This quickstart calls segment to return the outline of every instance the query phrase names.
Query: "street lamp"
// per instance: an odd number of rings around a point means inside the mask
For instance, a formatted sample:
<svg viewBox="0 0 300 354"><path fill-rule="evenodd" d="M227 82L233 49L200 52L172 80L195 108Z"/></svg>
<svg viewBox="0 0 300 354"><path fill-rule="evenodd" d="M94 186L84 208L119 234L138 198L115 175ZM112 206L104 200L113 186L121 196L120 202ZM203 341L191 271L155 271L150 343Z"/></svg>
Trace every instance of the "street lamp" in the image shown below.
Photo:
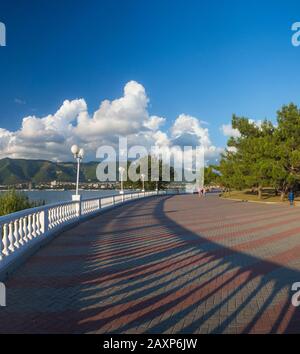
<svg viewBox="0 0 300 354"><path fill-rule="evenodd" d="M144 183L145 179L145 175L143 174L141 174L142 184L142 192L145 192L145 187Z"/></svg>
<svg viewBox="0 0 300 354"><path fill-rule="evenodd" d="M121 166L119 168L120 175L121 187L120 194L124 194L123 183L123 175L125 171L125 168Z"/></svg>
<svg viewBox="0 0 300 354"><path fill-rule="evenodd" d="M79 177L80 167L80 163L83 158L84 154L84 150L83 148L79 148L77 145L73 145L71 148L71 152L72 152L74 157L77 161L77 172L76 187L76 191L75 198L73 198L77 200L80 199L79 192L78 194L79 186Z"/></svg>

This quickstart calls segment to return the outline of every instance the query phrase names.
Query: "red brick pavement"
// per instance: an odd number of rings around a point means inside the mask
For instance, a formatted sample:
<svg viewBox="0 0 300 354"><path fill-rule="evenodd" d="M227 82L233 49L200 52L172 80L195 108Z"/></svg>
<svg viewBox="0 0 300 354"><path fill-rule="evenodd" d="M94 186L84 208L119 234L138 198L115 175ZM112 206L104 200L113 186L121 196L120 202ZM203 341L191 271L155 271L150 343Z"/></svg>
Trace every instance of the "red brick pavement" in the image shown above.
<svg viewBox="0 0 300 354"><path fill-rule="evenodd" d="M7 291L7 308L0 307L0 333L239 333L300 332L300 309L291 306L291 285L300 280L300 209L281 205L269 205L223 200L211 195L201 199L195 195L183 196L168 196L137 201L109 211L62 234L26 262L6 281Z"/></svg>

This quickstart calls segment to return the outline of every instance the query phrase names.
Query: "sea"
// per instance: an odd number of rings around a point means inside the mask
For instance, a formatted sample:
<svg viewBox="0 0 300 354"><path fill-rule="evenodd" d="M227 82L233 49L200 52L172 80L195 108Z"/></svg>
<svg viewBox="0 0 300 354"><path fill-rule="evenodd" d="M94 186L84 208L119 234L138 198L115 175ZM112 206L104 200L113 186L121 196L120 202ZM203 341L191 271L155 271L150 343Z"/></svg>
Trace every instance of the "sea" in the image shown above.
<svg viewBox="0 0 300 354"><path fill-rule="evenodd" d="M44 202L45 204L49 204L56 203L64 201L72 201L72 196L76 192L73 190L33 190L29 191L25 190L26 191L20 191L28 196L28 198L32 201ZM119 190L80 190L79 193L82 197L82 199L87 199L101 197L110 196L119 194Z"/></svg>

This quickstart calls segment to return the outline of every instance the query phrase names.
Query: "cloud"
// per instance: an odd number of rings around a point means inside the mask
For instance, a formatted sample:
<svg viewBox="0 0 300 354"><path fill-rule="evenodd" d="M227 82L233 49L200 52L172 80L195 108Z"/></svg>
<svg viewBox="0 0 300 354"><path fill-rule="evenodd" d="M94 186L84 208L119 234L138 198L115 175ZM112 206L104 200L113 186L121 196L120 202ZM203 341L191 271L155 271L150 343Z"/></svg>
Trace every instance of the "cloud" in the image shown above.
<svg viewBox="0 0 300 354"><path fill-rule="evenodd" d="M231 123L227 124L223 124L220 128L224 136L229 137L233 137L235 138L240 137L240 132L236 129L232 128L232 127ZM261 127L263 122L262 120L258 120L248 119L249 123L254 124L257 128L261 129Z"/></svg>
<svg viewBox="0 0 300 354"><path fill-rule="evenodd" d="M261 128L263 121L261 120L257 120L249 119L249 123L250 123L254 124L257 128Z"/></svg>
<svg viewBox="0 0 300 354"><path fill-rule="evenodd" d="M96 111L90 115L86 101L82 98L71 100L65 100L56 112L43 117L33 115L24 117L20 129L16 131L10 131L0 128L0 157L46 159L57 161L63 161L72 159L70 148L75 143L83 147L87 153L86 160L95 160L97 148L102 145L117 145L119 136L127 137L129 147L138 144L146 147L155 146L174 150L174 147L188 145L193 146L200 145L204 147L207 159L215 159L223 149L213 145L210 139L208 129L203 127L204 122L187 114L180 114L168 129L161 130L167 119L156 115L150 115L148 110L149 100L144 87L136 81L130 81L125 85L122 97L112 100L103 100Z"/></svg>
<svg viewBox="0 0 300 354"><path fill-rule="evenodd" d="M151 116L144 124L145 127L151 129L149 130L154 130L154 131L159 129L159 127L165 123L165 118L156 116Z"/></svg>
<svg viewBox="0 0 300 354"><path fill-rule="evenodd" d="M180 114L176 120L175 120L174 124L171 129L172 138L176 143L181 142L180 146L181 145L189 145L194 146L196 141L198 143L206 148L210 146L211 142L209 136L208 129L201 126L201 122L196 118L189 115L184 114Z"/></svg>
<svg viewBox="0 0 300 354"><path fill-rule="evenodd" d="M224 136L231 137L235 137L233 138L240 137L240 132L236 129L232 128L232 126L229 122L229 124L223 124L221 127L221 131L222 131Z"/></svg>
<svg viewBox="0 0 300 354"><path fill-rule="evenodd" d="M17 104L24 105L26 104L26 101L22 99L18 98L14 98L14 102Z"/></svg>

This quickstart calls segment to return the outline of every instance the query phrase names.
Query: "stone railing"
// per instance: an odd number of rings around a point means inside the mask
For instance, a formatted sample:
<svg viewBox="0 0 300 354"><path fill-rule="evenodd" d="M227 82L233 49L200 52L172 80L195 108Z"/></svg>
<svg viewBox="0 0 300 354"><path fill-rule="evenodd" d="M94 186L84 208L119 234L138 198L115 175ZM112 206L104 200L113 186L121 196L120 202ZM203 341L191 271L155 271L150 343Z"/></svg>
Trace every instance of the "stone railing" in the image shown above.
<svg viewBox="0 0 300 354"><path fill-rule="evenodd" d="M166 192L146 191L148 192L138 192L77 201L63 202L25 210L0 217L0 272L9 265L25 254L44 239L48 239L70 225L75 224L94 214L99 213L106 208L135 199L157 195L166 194Z"/></svg>

